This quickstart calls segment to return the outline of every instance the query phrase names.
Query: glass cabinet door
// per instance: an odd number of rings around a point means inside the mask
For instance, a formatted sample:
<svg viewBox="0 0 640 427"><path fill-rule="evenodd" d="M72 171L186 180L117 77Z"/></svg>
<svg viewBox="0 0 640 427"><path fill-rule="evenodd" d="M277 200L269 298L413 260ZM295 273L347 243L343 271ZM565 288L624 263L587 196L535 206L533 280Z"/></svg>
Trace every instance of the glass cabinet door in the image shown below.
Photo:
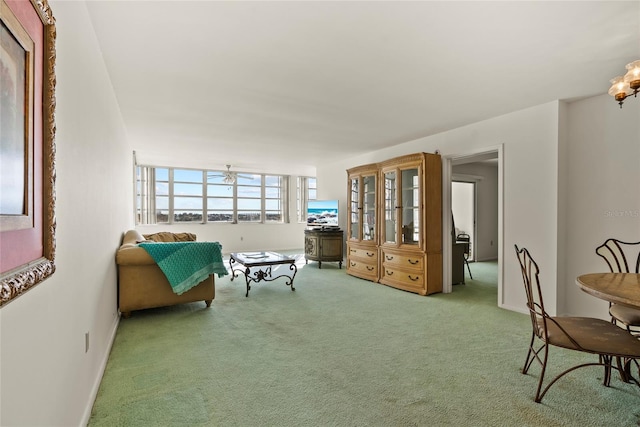
<svg viewBox="0 0 640 427"><path fill-rule="evenodd" d="M396 230L397 226L396 211L397 204L396 185L396 171L389 171L384 174L384 240L387 243L393 243L397 242Z"/></svg>
<svg viewBox="0 0 640 427"><path fill-rule="evenodd" d="M418 245L420 240L420 178L418 168L410 168L401 171L401 212L398 214L401 215L401 222L402 244L414 245Z"/></svg>
<svg viewBox="0 0 640 427"><path fill-rule="evenodd" d="M349 205L349 226L350 234L349 238L355 240L360 240L360 211L359 207L360 193L360 177L355 177L350 179L349 186L350 184Z"/></svg>
<svg viewBox="0 0 640 427"><path fill-rule="evenodd" d="M362 200L361 209L363 217L362 220L362 240L367 241L375 240L376 234L376 175L362 176Z"/></svg>

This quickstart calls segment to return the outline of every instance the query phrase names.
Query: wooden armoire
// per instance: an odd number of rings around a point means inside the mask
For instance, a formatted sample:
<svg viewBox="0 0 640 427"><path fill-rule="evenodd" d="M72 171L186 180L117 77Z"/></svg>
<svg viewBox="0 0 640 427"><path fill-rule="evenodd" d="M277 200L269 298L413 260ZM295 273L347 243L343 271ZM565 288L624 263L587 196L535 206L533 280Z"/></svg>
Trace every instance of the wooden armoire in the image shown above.
<svg viewBox="0 0 640 427"><path fill-rule="evenodd" d="M347 233L347 274L423 295L442 292L442 166L440 154L416 153L391 159L378 163L355 167L348 170Z"/></svg>

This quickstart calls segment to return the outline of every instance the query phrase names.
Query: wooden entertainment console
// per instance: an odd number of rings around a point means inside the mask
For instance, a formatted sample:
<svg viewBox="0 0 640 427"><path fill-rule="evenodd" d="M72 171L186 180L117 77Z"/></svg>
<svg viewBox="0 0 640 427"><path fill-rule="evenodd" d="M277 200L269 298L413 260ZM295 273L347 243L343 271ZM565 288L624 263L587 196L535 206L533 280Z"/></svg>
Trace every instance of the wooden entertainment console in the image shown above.
<svg viewBox="0 0 640 427"><path fill-rule="evenodd" d="M320 269L323 262L338 262L341 269L343 258L343 231L338 228L316 228L305 230L305 264L308 260L317 261Z"/></svg>

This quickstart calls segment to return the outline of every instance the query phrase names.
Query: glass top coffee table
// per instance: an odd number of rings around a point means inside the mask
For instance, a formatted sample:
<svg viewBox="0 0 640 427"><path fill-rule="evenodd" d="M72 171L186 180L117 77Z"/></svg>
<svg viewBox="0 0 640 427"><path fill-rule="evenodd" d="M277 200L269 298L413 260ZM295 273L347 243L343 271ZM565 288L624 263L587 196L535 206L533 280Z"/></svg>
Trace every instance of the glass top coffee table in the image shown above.
<svg viewBox="0 0 640 427"><path fill-rule="evenodd" d="M237 253L231 253L229 263L232 274L231 281L241 273L245 275L247 289L246 296L247 297L251 288L250 283L253 282L257 283L261 281L273 281L281 277L286 277L288 280L284 283L288 286L291 286L291 290L295 291L293 284L294 279L297 272L297 267L295 264L295 259L275 252L239 252ZM272 266L288 265L289 274L284 273L277 276L272 276ZM244 268L235 268L236 264Z"/></svg>

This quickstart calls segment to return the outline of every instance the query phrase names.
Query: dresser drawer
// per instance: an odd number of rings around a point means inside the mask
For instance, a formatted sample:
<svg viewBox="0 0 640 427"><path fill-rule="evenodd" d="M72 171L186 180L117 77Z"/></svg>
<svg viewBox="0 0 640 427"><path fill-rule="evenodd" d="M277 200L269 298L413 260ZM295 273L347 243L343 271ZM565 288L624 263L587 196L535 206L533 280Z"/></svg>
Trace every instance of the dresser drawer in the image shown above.
<svg viewBox="0 0 640 427"><path fill-rule="evenodd" d="M378 252L376 248L368 248L348 247L348 258L357 258L362 260L366 260L366 262L377 263L377 256Z"/></svg>
<svg viewBox="0 0 640 427"><path fill-rule="evenodd" d="M383 265L392 268L414 269L424 271L424 255L422 254L411 255L405 254L398 254L391 252L387 251L383 251L382 258Z"/></svg>
<svg viewBox="0 0 640 427"><path fill-rule="evenodd" d="M416 291L424 295L425 281L425 275L423 271L414 272L403 269L398 269L386 266L383 266L381 273L381 277L380 282L386 284L394 286L405 290Z"/></svg>
<svg viewBox="0 0 640 427"><path fill-rule="evenodd" d="M355 259L349 258L347 264L347 272L348 274L363 278L372 280L377 282L378 276L378 269L377 262L369 263L365 262Z"/></svg>

